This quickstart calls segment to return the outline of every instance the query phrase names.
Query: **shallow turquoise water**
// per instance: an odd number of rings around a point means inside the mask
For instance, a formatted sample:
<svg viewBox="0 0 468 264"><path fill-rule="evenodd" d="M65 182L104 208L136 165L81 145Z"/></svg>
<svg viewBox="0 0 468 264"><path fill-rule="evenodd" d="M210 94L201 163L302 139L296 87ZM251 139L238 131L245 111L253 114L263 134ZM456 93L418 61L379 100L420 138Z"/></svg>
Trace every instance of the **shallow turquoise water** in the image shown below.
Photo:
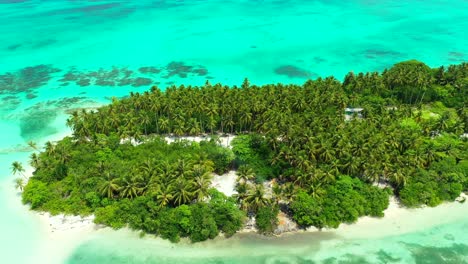
<svg viewBox="0 0 468 264"><path fill-rule="evenodd" d="M171 245L167 243L142 241L136 235L117 237L106 235L80 246L68 260L67 264L98 263L114 263L118 264L131 263L218 263L234 264L241 263L357 263L452 263L457 264L468 263L468 235L459 231L468 229L468 220L455 223L440 225L423 231L370 240L356 239L345 239L329 234L301 234L288 237L264 239L254 235L247 235L231 238L231 241L213 241L198 245Z"/></svg>
<svg viewBox="0 0 468 264"><path fill-rule="evenodd" d="M302 83L308 78L331 75L341 79L348 70L361 71L381 70L398 61L415 58L434 66L468 61L468 2L464 0L443 1L439 0L419 1L372 0L273 1L261 0L240 1L200 0L115 1L0 0L0 211L3 215L0 219L0 254L2 263L30 263L46 238L38 230L38 223L8 195L14 176L10 175L9 166L14 159L26 162L29 153L25 146L28 140L44 141L66 132L64 110L81 106L108 102L111 96L124 96L130 91L142 91L154 84L163 87L173 84L202 84L207 80L229 84L240 84L245 76L253 83L286 82ZM196 259L201 263L305 263L321 252L320 260L339 256L345 263L360 262L360 258L346 260L350 251L375 260L379 250L395 245L396 258L404 256L403 262L412 261L410 252L421 252L416 259L438 259L432 253L466 255L467 238L455 235L468 229L459 223L450 223L438 229L370 242L343 241L339 246L344 253L316 243L326 238L303 238L314 245L301 251L279 250L279 244L255 243L254 249L265 244L269 252L258 256L240 245L252 239L244 238L233 251L238 255L212 256L214 245L208 243ZM105 242L107 235L80 246L70 258L70 263L94 263L106 259L113 259L117 263L133 263L139 260L136 254L117 252ZM180 258L164 258L164 248L153 248L141 256L157 263L173 261L182 262ZM401 244L400 240L424 246L434 245L439 248L429 250ZM451 243L441 244L436 239L449 233L455 237ZM31 254L21 254L21 247L30 249ZM35 259L35 263L48 262L44 259ZM434 237L426 236L427 232L434 232ZM143 243L130 240L135 244ZM357 243L361 246L352 248Z"/></svg>

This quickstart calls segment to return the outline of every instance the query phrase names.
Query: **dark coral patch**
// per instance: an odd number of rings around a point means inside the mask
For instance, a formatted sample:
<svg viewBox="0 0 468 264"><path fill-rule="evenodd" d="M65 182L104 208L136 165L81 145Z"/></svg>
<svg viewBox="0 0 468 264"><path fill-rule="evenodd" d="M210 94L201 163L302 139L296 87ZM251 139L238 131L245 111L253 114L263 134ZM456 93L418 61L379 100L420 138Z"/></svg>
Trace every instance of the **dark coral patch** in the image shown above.
<svg viewBox="0 0 468 264"><path fill-rule="evenodd" d="M125 78L125 79L118 80L120 81L116 84L119 86L123 86L132 85L133 83L133 79L129 79Z"/></svg>
<svg viewBox="0 0 468 264"><path fill-rule="evenodd" d="M444 247L428 246L424 246L416 244L404 243L411 253L413 258L418 261L415 263L466 263L466 257L468 254L468 246L464 244L459 244L455 243L450 246Z"/></svg>
<svg viewBox="0 0 468 264"><path fill-rule="evenodd" d="M185 64L183 62L179 62L173 61L174 62L170 62L166 67L167 75L166 75L162 77L167 79L176 75L183 78L183 76L185 76L192 71L193 67Z"/></svg>
<svg viewBox="0 0 468 264"><path fill-rule="evenodd" d="M368 49L364 51L366 58L371 58L371 59L375 58L388 57L399 57L403 56L403 54L399 52L388 50L372 49Z"/></svg>
<svg viewBox="0 0 468 264"><path fill-rule="evenodd" d="M107 80L103 79L98 79L97 81L96 79L95 85L102 86L115 86L115 83L112 81Z"/></svg>
<svg viewBox="0 0 468 264"><path fill-rule="evenodd" d="M458 62L464 61L465 59L465 54L461 52L457 52L453 51L448 53L449 57L448 59L451 61Z"/></svg>
<svg viewBox="0 0 468 264"><path fill-rule="evenodd" d="M141 67L134 71L125 67L117 67L115 66L110 69L104 69L102 68L96 71L82 71L72 68L59 79L63 86L66 83L74 83L79 86L101 86L105 87L114 86L131 86L135 87L148 86L154 83L150 76L164 72L162 78L169 79L172 77L187 78L195 76L205 76L208 74L208 70L204 66L198 65L196 66L188 65L182 62L176 62L175 61L168 63L165 67L147 66Z"/></svg>
<svg viewBox="0 0 468 264"><path fill-rule="evenodd" d="M57 42L57 40L53 39L44 39L46 40L41 40L37 42L32 45L32 48L37 49L45 47L53 44Z"/></svg>
<svg viewBox="0 0 468 264"><path fill-rule="evenodd" d="M196 66L188 65L183 62L181 62L173 61L166 65L165 69L168 73L162 77L168 79L172 77L177 76L181 78L186 78L190 76L204 76L208 74L208 70L203 66L200 65Z"/></svg>
<svg viewBox="0 0 468 264"><path fill-rule="evenodd" d="M25 113L20 119L20 136L26 140L38 139L47 136L57 132L56 128L53 127L52 124L55 119L57 115L56 111L52 109L45 109L40 105L35 105L35 106L28 108Z"/></svg>
<svg viewBox="0 0 468 264"><path fill-rule="evenodd" d="M451 51L453 52L449 52L449 56L454 57L462 58L466 55L465 54L461 52L457 52Z"/></svg>
<svg viewBox="0 0 468 264"><path fill-rule="evenodd" d="M140 73L147 74L157 74L161 72L161 70L155 67L151 66L147 66L145 67L141 67L138 69Z"/></svg>
<svg viewBox="0 0 468 264"><path fill-rule="evenodd" d="M315 63L318 63L316 64L325 62L327 61L323 58L319 57L314 57L313 59Z"/></svg>
<svg viewBox="0 0 468 264"><path fill-rule="evenodd" d="M77 85L81 86L82 87L89 86L90 84L90 79L81 79L77 81Z"/></svg>
<svg viewBox="0 0 468 264"><path fill-rule="evenodd" d="M37 98L37 95L33 93L28 93L26 96L27 99L32 99Z"/></svg>
<svg viewBox="0 0 468 264"><path fill-rule="evenodd" d="M309 72L296 66L290 65L283 65L285 66L281 66L275 69L274 72L279 75L284 75L289 77L290 78L309 78L314 77L317 75L316 74Z"/></svg>
<svg viewBox="0 0 468 264"><path fill-rule="evenodd" d="M52 78L53 74L58 72L61 70L48 65L36 65L38 66L27 67L13 73L8 72L0 75L0 94L5 93L10 93L31 92L32 89L37 88L46 84Z"/></svg>
<svg viewBox="0 0 468 264"><path fill-rule="evenodd" d="M148 78L138 77L133 80L132 86L137 87L145 86L149 86L152 82L152 80Z"/></svg>
<svg viewBox="0 0 468 264"><path fill-rule="evenodd" d="M11 45L7 47L8 50L13 51L14 51L23 46L22 44L13 44L15 45Z"/></svg>
<svg viewBox="0 0 468 264"><path fill-rule="evenodd" d="M0 105L2 109L9 110L13 110L17 108L21 103L21 99L19 97L15 96L6 96L1 99L1 103Z"/></svg>
<svg viewBox="0 0 468 264"><path fill-rule="evenodd" d="M133 82L133 80L128 78L133 75L133 71L126 68L113 67L109 70L103 69L102 68L96 71L79 71L74 68L71 69L66 73L63 76L59 81L62 82L73 82L80 86L87 86L91 85L102 86L112 86L119 85L117 86L131 85Z"/></svg>
<svg viewBox="0 0 468 264"><path fill-rule="evenodd" d="M208 70L205 68L197 68L199 69L194 69L193 72L194 73L198 75L199 76L206 76L208 74Z"/></svg>

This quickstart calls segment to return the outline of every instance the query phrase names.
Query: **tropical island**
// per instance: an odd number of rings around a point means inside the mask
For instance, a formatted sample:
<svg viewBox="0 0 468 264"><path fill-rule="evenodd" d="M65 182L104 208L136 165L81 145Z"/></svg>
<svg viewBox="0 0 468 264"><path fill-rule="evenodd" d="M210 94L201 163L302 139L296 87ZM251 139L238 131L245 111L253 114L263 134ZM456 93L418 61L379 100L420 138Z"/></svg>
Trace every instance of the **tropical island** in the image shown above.
<svg viewBox="0 0 468 264"><path fill-rule="evenodd" d="M254 86L246 79L241 87L207 83L200 87L189 86L169 87L162 91L156 87L144 93L131 93L129 97L113 100L111 104L92 110L74 111L67 122L74 134L55 143L47 143L44 150L31 155L30 165L36 169L25 185L22 179L17 180L17 187L23 189L22 200L34 210L77 215L95 215L94 222L117 229L127 227L176 242L185 237L195 242L211 239L222 233L228 237L241 230L249 219L253 219L258 233L271 234L277 229L279 213L286 215L300 227L335 228L342 223L352 223L362 216L382 217L392 194L406 207L435 206L445 201L453 201L468 189L468 111L466 107L468 88L468 63L432 69L421 62L413 60L399 63L381 73L377 72L347 74L342 82L332 77L310 80L302 85L281 84ZM235 193L229 197L212 186L213 175L222 175L234 170L236 175ZM16 161L12 166L13 173L22 173L22 165ZM229 145L218 144L223 137L232 137ZM183 139L197 136L207 138L198 142ZM173 142L167 142L167 136L179 138Z"/></svg>

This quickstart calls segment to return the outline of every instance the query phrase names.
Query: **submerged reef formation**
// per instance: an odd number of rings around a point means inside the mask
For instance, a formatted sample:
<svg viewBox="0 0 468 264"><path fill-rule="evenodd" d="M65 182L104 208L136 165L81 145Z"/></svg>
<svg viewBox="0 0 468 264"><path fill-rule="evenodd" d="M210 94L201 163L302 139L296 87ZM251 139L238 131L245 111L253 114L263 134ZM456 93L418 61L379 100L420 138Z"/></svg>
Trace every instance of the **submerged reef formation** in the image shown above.
<svg viewBox="0 0 468 264"><path fill-rule="evenodd" d="M279 75L284 75L289 77L290 78L310 78L319 76L315 73L313 73L293 65L284 65L277 67L274 71L275 73Z"/></svg>
<svg viewBox="0 0 468 264"><path fill-rule="evenodd" d="M54 85L65 87L73 84L80 87L96 86L103 87L121 87L125 86L140 87L160 84L162 79L166 80L165 84L175 84L174 78L204 77L211 80L213 77L207 76L209 72L205 66L199 65L191 65L184 62L177 61L173 61L163 66L142 66L134 70L127 67L113 66L109 68L104 68L85 70L71 67L67 70L57 68L51 65L40 64L40 65L27 67L13 72L0 73L0 95L4 94L8 96L1 99L3 102L14 106L15 104L10 96L20 93L25 93L26 99L33 99L37 97L35 89L50 84L51 81L57 81ZM14 49L21 47L21 44L10 47ZM56 74L63 71L62 75Z"/></svg>
<svg viewBox="0 0 468 264"><path fill-rule="evenodd" d="M35 89L48 83L55 73L62 71L50 65L41 65L27 67L15 72L8 72L0 75L0 94L15 94L23 92L31 92Z"/></svg>

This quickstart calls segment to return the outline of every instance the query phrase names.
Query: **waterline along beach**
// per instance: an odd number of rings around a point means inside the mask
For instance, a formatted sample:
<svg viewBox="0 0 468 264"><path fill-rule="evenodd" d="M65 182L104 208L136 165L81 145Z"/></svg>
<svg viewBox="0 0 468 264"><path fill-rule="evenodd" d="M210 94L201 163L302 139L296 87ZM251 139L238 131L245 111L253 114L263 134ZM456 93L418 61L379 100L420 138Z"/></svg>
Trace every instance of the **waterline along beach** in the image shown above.
<svg viewBox="0 0 468 264"><path fill-rule="evenodd" d="M468 263L468 205L465 201L468 188L467 143L468 39L468 3L464 0L399 2L391 0L369 1L105 1L0 1L0 233L0 263L422 263Z"/></svg>

